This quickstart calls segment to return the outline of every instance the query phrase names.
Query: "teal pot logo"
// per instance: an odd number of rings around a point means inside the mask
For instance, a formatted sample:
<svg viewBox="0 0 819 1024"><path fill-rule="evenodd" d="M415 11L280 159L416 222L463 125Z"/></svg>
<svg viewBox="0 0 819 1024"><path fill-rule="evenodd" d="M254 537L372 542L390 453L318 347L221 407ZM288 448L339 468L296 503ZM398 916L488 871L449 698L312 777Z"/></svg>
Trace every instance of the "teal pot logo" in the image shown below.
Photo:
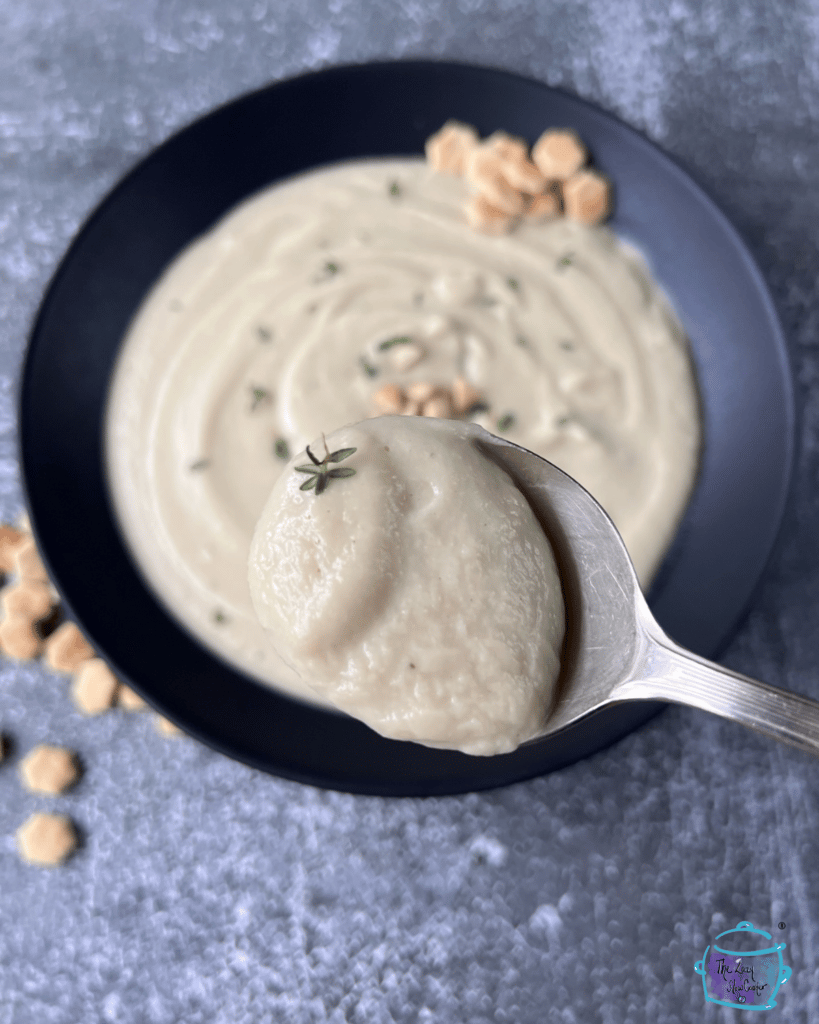
<svg viewBox="0 0 819 1024"><path fill-rule="evenodd" d="M767 1010L776 1006L775 996L779 988L787 982L792 973L791 968L783 964L782 953L787 943L773 943L771 933L753 927L752 922L742 921L736 927L717 936L713 945L706 948L703 958L695 964L695 971L702 976L706 1001L722 1005L752 1010ZM742 951L743 946L758 947Z"/></svg>

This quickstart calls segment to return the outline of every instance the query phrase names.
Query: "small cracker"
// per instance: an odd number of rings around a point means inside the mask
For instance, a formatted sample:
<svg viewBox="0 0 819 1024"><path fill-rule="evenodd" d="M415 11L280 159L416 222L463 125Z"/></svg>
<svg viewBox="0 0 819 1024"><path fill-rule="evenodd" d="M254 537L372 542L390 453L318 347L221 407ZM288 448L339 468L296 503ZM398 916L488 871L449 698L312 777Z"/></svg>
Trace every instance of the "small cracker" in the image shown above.
<svg viewBox="0 0 819 1024"><path fill-rule="evenodd" d="M32 749L19 766L24 785L30 792L55 796L61 794L76 783L81 775L76 753L64 748L43 744Z"/></svg>
<svg viewBox="0 0 819 1024"><path fill-rule="evenodd" d="M17 547L24 541L26 537L25 533L11 526L5 525L0 525L0 571L6 574L16 571L14 561L14 553Z"/></svg>
<svg viewBox="0 0 819 1024"><path fill-rule="evenodd" d="M532 148L532 160L546 178L552 180L565 181L578 171L585 163L588 155L585 146L573 130L550 129L543 133Z"/></svg>
<svg viewBox="0 0 819 1024"><path fill-rule="evenodd" d="M511 184L504 173L504 161L491 146L481 145L470 154L466 167L466 176L476 193L486 198L491 206L510 217L521 214L525 209L526 201L522 193Z"/></svg>
<svg viewBox="0 0 819 1024"><path fill-rule="evenodd" d="M42 649L42 643L40 639L35 633L31 621L25 618L15 617L6 619L0 623L0 650L8 657L21 661L34 659L39 655Z"/></svg>
<svg viewBox="0 0 819 1024"><path fill-rule="evenodd" d="M13 549L13 558L14 570L21 579L32 580L45 583L49 582L48 576L41 560L33 537L27 536Z"/></svg>
<svg viewBox="0 0 819 1024"><path fill-rule="evenodd" d="M42 866L55 866L64 862L76 848L78 841L76 831L70 819L63 815L43 813L34 813L17 831L16 836L19 853L27 863Z"/></svg>
<svg viewBox="0 0 819 1024"><path fill-rule="evenodd" d="M20 618L32 622L36 622L47 617L55 604L49 584L29 579L22 579L18 582L8 585L0 590L0 599L6 618Z"/></svg>
<svg viewBox="0 0 819 1024"><path fill-rule="evenodd" d="M101 658L90 658L80 665L75 675L71 690L72 698L79 709L88 715L97 715L110 709L117 700L119 683L107 664Z"/></svg>
<svg viewBox="0 0 819 1024"><path fill-rule="evenodd" d="M155 715L155 725L158 732L167 737L175 737L184 735L182 731L175 724L165 717L160 715Z"/></svg>
<svg viewBox="0 0 819 1024"><path fill-rule="evenodd" d="M373 398L374 404L381 415L397 414L403 406L404 400L404 395L402 389L397 385L393 383L384 385L374 393Z"/></svg>
<svg viewBox="0 0 819 1024"><path fill-rule="evenodd" d="M593 170L586 169L579 172L563 184L563 200L566 217L587 225L594 225L603 221L610 212L611 204L611 184L605 176Z"/></svg>
<svg viewBox="0 0 819 1024"><path fill-rule="evenodd" d="M561 203L556 191L550 191L534 196L523 216L528 220L535 222L553 219L560 216L561 210Z"/></svg>
<svg viewBox="0 0 819 1024"><path fill-rule="evenodd" d="M146 710L148 705L134 690L124 684L120 684L117 694L117 705L128 711L136 712Z"/></svg>
<svg viewBox="0 0 819 1024"><path fill-rule="evenodd" d="M458 414L463 415L479 401L483 395L463 377L456 377L452 386L452 392L453 402L455 410Z"/></svg>
<svg viewBox="0 0 819 1024"><path fill-rule="evenodd" d="M75 623L66 621L53 632L45 643L45 656L47 665L55 671L69 673L73 672L79 668L82 663L94 657L94 650L84 637Z"/></svg>
<svg viewBox="0 0 819 1024"><path fill-rule="evenodd" d="M436 172L456 175L460 175L464 173L467 156L478 143L478 135L473 127L454 120L446 122L440 130L428 138L425 145L425 150L428 163Z"/></svg>
<svg viewBox="0 0 819 1024"><path fill-rule="evenodd" d="M467 220L471 226L487 234L496 236L508 233L513 225L514 221L508 214L494 206L485 195L480 193L472 196L465 209Z"/></svg>

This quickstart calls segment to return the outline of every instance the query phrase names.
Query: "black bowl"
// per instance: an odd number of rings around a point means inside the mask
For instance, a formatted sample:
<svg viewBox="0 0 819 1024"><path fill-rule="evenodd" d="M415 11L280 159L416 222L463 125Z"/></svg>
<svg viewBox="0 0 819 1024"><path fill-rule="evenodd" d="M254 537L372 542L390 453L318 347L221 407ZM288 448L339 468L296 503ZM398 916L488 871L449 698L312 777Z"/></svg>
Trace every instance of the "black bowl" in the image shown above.
<svg viewBox="0 0 819 1024"><path fill-rule="evenodd" d="M691 340L703 400L705 444L698 483L681 528L648 598L661 625L678 643L713 658L742 615L770 553L782 516L791 470L794 429L792 385L781 331L763 279L735 230L704 192L667 156L631 128L574 96L507 72L440 62L400 62L328 69L261 89L207 115L156 149L108 195L77 236L50 284L34 325L23 369L20 400L21 463L36 536L51 575L73 616L117 673L178 725L222 752L276 775L346 791L391 795L456 793L502 785L560 768L606 746L648 720L662 705L640 704L610 708L555 736L508 754L485 759L382 738L357 721L305 705L266 689L213 656L165 612L136 569L114 519L103 462L103 416L111 374L121 340L138 305L167 263L239 201L270 183L311 167L357 157L420 154L426 137L451 116L475 125L483 136L500 128L533 141L547 126L572 126L588 144L596 163L616 184L615 230L641 247L679 312Z"/></svg>

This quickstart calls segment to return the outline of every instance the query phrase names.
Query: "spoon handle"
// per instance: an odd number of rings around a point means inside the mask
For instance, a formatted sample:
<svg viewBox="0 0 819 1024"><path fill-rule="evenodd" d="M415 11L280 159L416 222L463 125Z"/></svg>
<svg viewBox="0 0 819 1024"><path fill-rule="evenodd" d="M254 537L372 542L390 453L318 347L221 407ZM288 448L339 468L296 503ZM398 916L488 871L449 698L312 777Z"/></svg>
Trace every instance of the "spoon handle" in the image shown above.
<svg viewBox="0 0 819 1024"><path fill-rule="evenodd" d="M660 700L700 708L749 727L765 735L819 756L819 702L771 686L717 665L674 645L670 640L647 637L648 645L639 671L639 678L618 685L611 695L614 700Z"/></svg>

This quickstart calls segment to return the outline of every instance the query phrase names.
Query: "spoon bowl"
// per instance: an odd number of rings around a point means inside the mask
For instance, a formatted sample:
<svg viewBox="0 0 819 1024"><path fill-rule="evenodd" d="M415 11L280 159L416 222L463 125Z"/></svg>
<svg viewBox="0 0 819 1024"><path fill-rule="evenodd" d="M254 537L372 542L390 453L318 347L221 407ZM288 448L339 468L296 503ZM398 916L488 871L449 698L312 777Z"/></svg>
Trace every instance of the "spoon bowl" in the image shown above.
<svg viewBox="0 0 819 1024"><path fill-rule="evenodd" d="M561 671L552 708L542 733L531 743L564 729L605 706L630 701L663 701L699 708L740 723L770 737L819 756L819 702L768 685L714 664L680 647L667 637L650 612L622 538L606 512L580 484L549 462L534 453L483 431L474 441L483 453L507 472L527 498L551 542L563 584L568 624Z"/></svg>

